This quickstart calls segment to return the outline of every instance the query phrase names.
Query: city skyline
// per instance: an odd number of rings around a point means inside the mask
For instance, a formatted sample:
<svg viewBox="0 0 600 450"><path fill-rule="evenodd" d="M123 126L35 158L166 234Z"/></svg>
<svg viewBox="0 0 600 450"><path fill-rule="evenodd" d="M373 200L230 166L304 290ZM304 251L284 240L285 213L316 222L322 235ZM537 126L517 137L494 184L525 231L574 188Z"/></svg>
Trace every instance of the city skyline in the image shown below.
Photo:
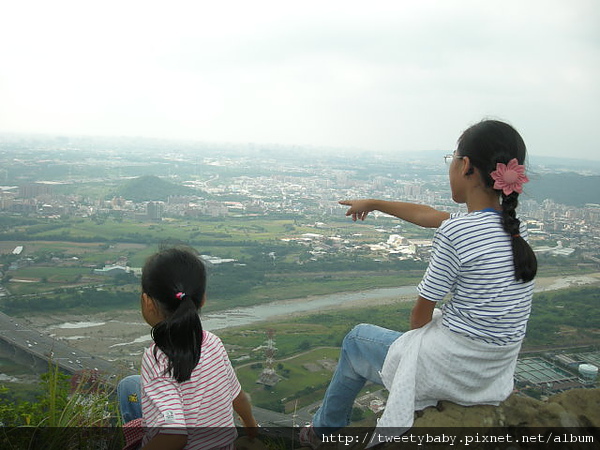
<svg viewBox="0 0 600 450"><path fill-rule="evenodd" d="M523 135L531 155L600 160L595 147L600 133L595 125L600 96L596 81L600 71L598 22L600 5L590 1L505 1L501 9L473 0L380 2L305 2L299 6L264 0L250 4L235 1L222 3L174 1L167 7L151 2L106 2L100 7L67 0L6 5L0 35L7 44L0 51L6 69L0 78L0 132L98 136L130 136L210 142L294 145L384 153L422 152L452 148L463 129L487 116L511 122Z"/></svg>

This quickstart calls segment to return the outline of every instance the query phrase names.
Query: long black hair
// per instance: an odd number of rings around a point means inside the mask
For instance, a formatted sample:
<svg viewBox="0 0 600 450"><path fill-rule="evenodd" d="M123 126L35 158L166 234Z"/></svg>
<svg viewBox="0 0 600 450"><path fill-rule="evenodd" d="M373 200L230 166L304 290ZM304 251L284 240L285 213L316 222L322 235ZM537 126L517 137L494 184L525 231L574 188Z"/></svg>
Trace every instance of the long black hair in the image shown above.
<svg viewBox="0 0 600 450"><path fill-rule="evenodd" d="M484 185L493 190L494 181L490 175L496 168L497 163L506 164L515 157L520 165L524 164L526 156L526 146L520 134L511 126L503 122L495 120L484 120L465 130L459 139L457 153L461 156L467 156L474 167L478 169ZM526 282L532 280L537 272L537 259L531 247L520 235L520 221L516 215L519 194L515 191L507 195L501 190L495 190L501 198L503 228L511 236L515 275L516 279Z"/></svg>
<svg viewBox="0 0 600 450"><path fill-rule="evenodd" d="M188 381L200 358L203 331L198 312L206 290L206 272L205 267L198 254L192 248L174 247L161 250L148 258L143 268L141 281L142 291L154 300L165 318L153 327L151 335L155 343L168 357L168 365L166 372L178 382ZM156 359L156 347L154 355Z"/></svg>

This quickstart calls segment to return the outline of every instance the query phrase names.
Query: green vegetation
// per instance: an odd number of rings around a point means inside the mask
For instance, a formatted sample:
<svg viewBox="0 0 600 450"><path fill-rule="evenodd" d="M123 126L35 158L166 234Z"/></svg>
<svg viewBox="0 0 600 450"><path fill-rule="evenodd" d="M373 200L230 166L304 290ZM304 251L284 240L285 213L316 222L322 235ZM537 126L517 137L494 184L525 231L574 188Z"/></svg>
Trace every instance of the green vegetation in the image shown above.
<svg viewBox="0 0 600 450"><path fill-rule="evenodd" d="M251 393L255 404L265 408L288 413L317 401L321 398L333 373L316 362L324 359L337 360L342 339L353 326L360 323L369 323L401 331L409 329L409 318L412 302L388 305L351 309L328 310L318 313L263 323L259 327L226 329L219 333L233 361L243 388ZM598 345L597 333L600 322L600 289L595 287L562 290L549 293L534 294L533 308L523 350L529 350L561 346ZM264 367L265 354L263 346L267 338L265 330L273 330L276 350L274 369L282 378L280 382L271 388L255 383Z"/></svg>
<svg viewBox="0 0 600 450"><path fill-rule="evenodd" d="M373 306L354 309L333 309L299 317L294 317L273 322L260 323L260 328L235 328L223 330L219 334L224 342L231 347L228 351L233 360L244 355L250 355L252 361L261 361L265 358L262 350L257 352L252 350L265 343L266 337L265 330L272 329L275 334L278 360L289 357L316 347L340 347L343 338L352 327L360 323L370 323L397 330L407 330L409 325L409 318L412 302L391 305Z"/></svg>
<svg viewBox="0 0 600 450"><path fill-rule="evenodd" d="M121 218L96 216L92 219L75 218L63 220L20 218L0 215L0 262L4 270L3 284L12 293L0 300L1 309L11 315L56 312L84 313L139 308L139 280L131 275L123 274L113 278L93 274L93 268L116 262L139 268L161 242L184 242L197 248L202 254L235 259L236 263L209 265L208 302L204 312L247 306L272 301L335 293L417 284L427 266L424 262L399 260L382 254L376 255L365 249L348 250L331 237L340 236L349 241L378 243L390 233L377 230L396 225L397 221L387 218L374 219L374 224L350 224L346 221L331 221L326 229L316 228L289 217L253 217L192 220L186 219L171 219L156 223L143 223ZM251 393L256 405L287 412L321 399L331 375L330 367L314 365L317 359L336 359L343 337L357 323L370 323L398 330L407 330L411 303L399 303L394 305L372 306L356 309L331 309L301 317L293 317L255 327L226 330L219 333L238 369L243 388ZM576 290L565 290L536 296L524 349L584 343L597 343L599 300L598 287ZM277 349L275 367L283 379L270 390L256 383L265 359L263 346L267 327L274 329ZM579 257L575 254L568 257L552 257L544 254L540 259L540 275L560 275L588 273L595 269L589 266L578 266ZM322 234L321 243L330 251L317 253L302 240L287 242L281 240L300 237L305 233ZM432 232L403 223L401 232L405 237L430 238ZM9 253L18 245L25 245L25 253L20 257ZM39 421L39 409L28 420ZM40 404L25 400L18 405ZM19 411L20 417L30 412Z"/></svg>
<svg viewBox="0 0 600 450"><path fill-rule="evenodd" d="M600 287L586 287L585 288L565 289L544 293L539 293L534 296L533 306L526 339L524 343L524 348L594 344L598 344L598 333L600 329Z"/></svg>
<svg viewBox="0 0 600 450"><path fill-rule="evenodd" d="M4 253L0 258L0 264L4 265L4 284L12 295L0 301L5 311L11 314L20 314L32 311L67 311L83 313L101 310L129 308L137 304L139 288L138 280L121 276L113 278L92 274L92 268L125 259L131 267L141 267L146 257L156 250L160 242L184 242L195 247L203 254L236 259L239 264L220 264L209 268L208 303L205 312L278 300L376 288L418 284L427 264L423 262L397 259L374 255L363 249L350 252L335 248L336 243L328 236L343 236L351 241L355 233L360 234L360 242L381 242L387 234L376 229L397 225L398 221L385 217L374 220L374 224L353 223L343 220L330 222L327 229L317 229L300 223L297 219L256 217L233 218L171 219L156 223L145 223L110 217L55 219L0 216L0 244ZM540 276L589 273L594 267L577 265L578 258L577 254L570 257L540 256ZM323 244L332 247L330 251L315 258L310 247L294 241L283 243L282 238L301 237L303 233L323 234ZM8 253L18 245L24 245L28 259L26 264L20 263L18 269L6 271L7 265L20 259ZM403 223L401 233L408 237L422 238L431 237L431 231Z"/></svg>
<svg viewBox="0 0 600 450"><path fill-rule="evenodd" d="M314 258L308 246L293 242L282 242L281 238L319 231L290 219L245 218L241 221L235 218L194 220L174 219L157 223L146 223L97 217L93 220L78 218L64 220L16 218L1 216L0 221L0 243L4 252L0 259L4 266L19 261L18 268L6 271L4 282L12 295L0 301L7 313L18 314L33 311L67 311L85 313L99 310L127 308L137 303L139 280L122 276L114 278L93 274L93 267L101 267L106 263L126 260L131 267L141 267L145 259L164 241L176 243L184 242L195 247L203 254L235 259L239 264L222 264L209 267L208 302L207 311L257 304L269 301L416 283L422 275L425 265L421 262L386 259L374 261L370 253L336 251ZM363 231L361 239L373 242L382 241L382 233L361 224L350 229ZM18 245L24 245L27 261L8 253ZM333 233L344 233L342 225L333 224ZM334 245L333 241L326 237L324 245Z"/></svg>
<svg viewBox="0 0 600 450"><path fill-rule="evenodd" d="M108 216L94 216L92 220L81 218L54 219L42 218L35 219L0 216L0 240L27 243L33 241L53 241L79 243L114 244L121 243L154 245L166 241L174 241L185 242L200 249L205 253L205 248L223 247L232 251L238 248L255 247L258 243L266 241L282 248L289 247L278 240L289 234L290 225L294 227L294 235L314 231L314 228L297 225L290 219L272 219L248 217L241 220L237 218L205 218L201 220L173 219L160 222L143 222Z"/></svg>
<svg viewBox="0 0 600 450"><path fill-rule="evenodd" d="M597 334L600 324L600 288L593 286L591 287L564 289L552 292L534 294L533 306L524 347L565 345L598 344ZM269 324L270 328L288 323L303 324L307 327L303 333L304 340L309 341L312 347L316 345L338 345L345 334L354 324L366 322L393 329L402 330L408 329L408 321L412 303L409 302L375 307L329 311L275 324ZM329 339L313 341L313 331L318 331L319 325L330 330Z"/></svg>
<svg viewBox="0 0 600 450"><path fill-rule="evenodd" d="M250 393L255 405L269 409L288 413L318 401L322 398L332 376L333 362L337 360L341 344L344 337L352 327L359 323L370 323L398 330L407 330L409 326L409 316L412 303L400 303L394 305L378 306L356 309L329 310L320 313L263 324L257 329L240 328L224 330L218 334L228 347L228 352L234 363L243 389ZM274 387L266 387L256 382L264 367L264 349L260 346L264 344L266 339L265 329L273 330L276 349L274 368L282 378ZM242 362L236 360L250 357Z"/></svg>
<svg viewBox="0 0 600 450"><path fill-rule="evenodd" d="M598 344L597 334L600 324L600 287L592 287L564 289L552 292L538 293L534 295L532 311L524 344L524 350L542 346L552 347L557 346ZM320 346L339 346L345 334L357 323L369 323L396 330L407 330L409 326L409 318L412 302L352 309L327 310L321 313L281 320L277 322L261 325L261 329L275 329L278 350L277 358L284 358L303 350ZM233 355L243 354L244 350L259 345L265 339L264 335L250 334L246 329L225 330L222 334L224 342L236 346ZM295 344L288 344L288 339Z"/></svg>
<svg viewBox="0 0 600 450"><path fill-rule="evenodd" d="M119 196L135 202L154 201L166 201L170 196L197 195L201 193L189 188L166 181L157 176L147 175L129 181L118 187L112 196Z"/></svg>
<svg viewBox="0 0 600 450"><path fill-rule="evenodd" d="M113 449L123 448L123 437L118 427L111 431L110 427L119 424L118 414L112 397L112 389L100 383L90 374L82 374L76 381L61 372L56 366L50 366L49 371L41 376L41 391L35 401L25 401L11 390L4 387L0 388L0 421L3 427L3 432L0 441L0 448L42 448L46 449L87 448L85 443L93 440L95 445L104 444L102 448Z"/></svg>
<svg viewBox="0 0 600 450"><path fill-rule="evenodd" d="M282 378L275 386L271 387L256 383L264 367L262 363L249 364L242 367L237 370L238 377L243 387L251 396L254 405L279 412L291 413L296 408L300 408L322 399L325 390L331 378L332 371L315 362L321 360L336 361L339 352L338 348L328 348L324 349L318 349L275 364L276 371Z"/></svg>
<svg viewBox="0 0 600 450"><path fill-rule="evenodd" d="M527 194L540 202L548 198L553 200L557 203L574 206L582 206L587 203L598 203L598 196L597 194L600 190L600 176L586 176L575 173L548 173L535 178L529 187L527 187ZM570 186L566 190L564 186Z"/></svg>
<svg viewBox="0 0 600 450"><path fill-rule="evenodd" d="M45 294L21 296L12 296L4 299L2 303L3 309L7 314L19 316L27 312L35 311L36 313L45 312L62 312L66 311L85 312L103 312L108 310L131 309L139 307L139 288L136 283L135 288L106 290L91 287L61 289L55 292Z"/></svg>
<svg viewBox="0 0 600 450"><path fill-rule="evenodd" d="M598 267L594 265L579 264L582 262L577 254L570 256L556 256L545 254L537 255L538 263L538 277L551 277L593 273L598 272Z"/></svg>

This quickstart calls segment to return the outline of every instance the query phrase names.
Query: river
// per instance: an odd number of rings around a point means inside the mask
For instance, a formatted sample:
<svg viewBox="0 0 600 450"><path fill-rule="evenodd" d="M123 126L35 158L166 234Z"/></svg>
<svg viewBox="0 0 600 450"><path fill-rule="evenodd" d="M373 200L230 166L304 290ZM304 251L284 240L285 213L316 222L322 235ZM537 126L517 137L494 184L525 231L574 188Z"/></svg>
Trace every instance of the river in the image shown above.
<svg viewBox="0 0 600 450"><path fill-rule="evenodd" d="M414 301L417 297L416 286L401 286L403 287L383 288L373 289L366 291L339 293L306 298L272 302L258 305L211 313L202 315L202 323L204 328L210 331L231 327L247 325L260 321L291 314L315 311L349 303L354 307L359 307L363 304L367 305L389 299L397 301L407 300ZM588 275L572 276L561 278L553 277L539 280L535 288L535 292L549 291L574 286L591 284L598 281L597 275Z"/></svg>
<svg viewBox="0 0 600 450"><path fill-rule="evenodd" d="M355 307L362 303L366 305L375 301L380 301L386 299L410 296L413 300L417 295L415 286L403 286L405 287L381 288L353 293L341 293L291 300L279 301L231 310L216 312L202 315L202 323L204 328L210 331L231 327L245 325L272 318L296 313L316 311L346 303L352 303Z"/></svg>
<svg viewBox="0 0 600 450"><path fill-rule="evenodd" d="M229 310L202 313L202 321L204 329L213 331L231 327L246 326L267 320L274 320L295 314L317 312L328 309L353 308L406 301L414 301L417 297L416 285L390 288L380 288L363 291L339 293L312 297L278 301L247 307L242 307ZM46 330L51 336L68 340L74 345L81 347L90 353L102 355L107 351L138 351L151 340L148 325L143 321L139 310L122 311L116 316L110 311L100 314L66 317L59 315L53 317L37 318L31 317L32 324L37 328ZM570 287L596 284L600 283L600 273L584 275L540 278L536 279L536 292L549 291Z"/></svg>

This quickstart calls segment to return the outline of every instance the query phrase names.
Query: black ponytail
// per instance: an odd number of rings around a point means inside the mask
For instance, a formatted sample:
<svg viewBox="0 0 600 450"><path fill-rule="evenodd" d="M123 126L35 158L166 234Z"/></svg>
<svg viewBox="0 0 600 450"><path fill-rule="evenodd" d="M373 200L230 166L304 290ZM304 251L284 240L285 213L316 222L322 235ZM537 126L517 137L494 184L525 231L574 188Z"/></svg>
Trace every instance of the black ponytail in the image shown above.
<svg viewBox="0 0 600 450"><path fill-rule="evenodd" d="M490 175L496 168L497 163L506 164L515 157L520 165L523 165L526 157L526 147L522 138L514 128L506 123L494 120L485 120L467 129L460 137L458 143L458 156L468 156L472 165L478 169L484 184L487 188L493 189L494 181ZM530 246L520 234L520 221L516 215L516 209L518 205L518 195L516 191L506 196L500 189L496 191L502 198L502 223L505 230L511 237L515 275L515 279L527 282L533 280L537 272L537 260L535 254Z"/></svg>
<svg viewBox="0 0 600 450"><path fill-rule="evenodd" d="M168 357L168 363L166 374L171 374L176 381L181 382L189 380L192 372L198 363L201 355L201 347L203 330L196 306L190 297L186 296L172 315L153 327L151 334L156 346L154 353L155 357L157 348L161 349Z"/></svg>
<svg viewBox="0 0 600 450"><path fill-rule="evenodd" d="M198 313L206 288L206 273L204 265L197 254L193 250L185 248L170 248L159 252L148 259L142 271L142 290L156 302L165 319L154 326L151 334L156 346L154 356L157 357L157 348L163 351L169 359L165 375L171 375L178 383L189 380L192 372L200 360L203 329Z"/></svg>
<svg viewBox="0 0 600 450"><path fill-rule="evenodd" d="M504 228L511 237L515 275L515 279L527 282L533 280L537 272L537 259L531 247L520 234L520 221L516 216L516 209L518 205L518 193L514 192L508 195L502 194L502 223Z"/></svg>

